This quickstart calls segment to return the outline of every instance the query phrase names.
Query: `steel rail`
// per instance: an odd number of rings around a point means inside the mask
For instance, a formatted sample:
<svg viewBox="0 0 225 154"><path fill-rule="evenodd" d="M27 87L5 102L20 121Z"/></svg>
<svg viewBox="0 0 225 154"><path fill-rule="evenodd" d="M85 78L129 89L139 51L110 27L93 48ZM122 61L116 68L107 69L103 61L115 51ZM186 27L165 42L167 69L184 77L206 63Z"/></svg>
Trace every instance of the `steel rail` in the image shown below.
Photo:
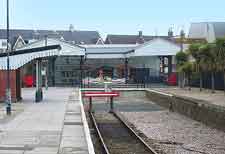
<svg viewBox="0 0 225 154"><path fill-rule="evenodd" d="M92 112L89 112L91 119L92 122L94 126L96 131L97 131L98 136L101 143L102 148L103 147L105 154L110 154L110 153L104 141L100 131L98 127L97 123L94 116Z"/></svg>
<svg viewBox="0 0 225 154"><path fill-rule="evenodd" d="M131 133L132 134L137 138L138 138L139 141L153 154L158 154L155 150L146 143L134 130L130 127L126 121L122 116L122 115L117 112L113 111L115 112L112 112L112 113L116 118L122 122Z"/></svg>
<svg viewBox="0 0 225 154"><path fill-rule="evenodd" d="M112 113L114 116L116 118L128 129L130 133L136 137L146 148L151 154L159 154L151 147L136 133L129 125L123 117L122 115L117 112L112 112ZM106 154L110 154L110 153L106 145L99 129L97 123L93 114L94 113L89 112L89 113L91 117L91 119L94 125L95 129L96 130L100 141L102 146L103 147Z"/></svg>

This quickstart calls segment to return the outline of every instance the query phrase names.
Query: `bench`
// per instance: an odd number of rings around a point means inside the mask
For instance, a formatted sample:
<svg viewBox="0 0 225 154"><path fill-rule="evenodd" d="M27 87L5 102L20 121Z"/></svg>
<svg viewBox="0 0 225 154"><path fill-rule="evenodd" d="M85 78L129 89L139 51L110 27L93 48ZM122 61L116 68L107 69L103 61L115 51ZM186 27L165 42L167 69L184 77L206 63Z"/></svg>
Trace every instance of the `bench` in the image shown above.
<svg viewBox="0 0 225 154"><path fill-rule="evenodd" d="M82 97L90 98L89 99L89 111L92 112L92 98L95 97L103 97L110 98L110 112L113 112L114 108L113 103L113 98L115 97L119 97L119 93L114 91L112 92L84 92L82 93Z"/></svg>

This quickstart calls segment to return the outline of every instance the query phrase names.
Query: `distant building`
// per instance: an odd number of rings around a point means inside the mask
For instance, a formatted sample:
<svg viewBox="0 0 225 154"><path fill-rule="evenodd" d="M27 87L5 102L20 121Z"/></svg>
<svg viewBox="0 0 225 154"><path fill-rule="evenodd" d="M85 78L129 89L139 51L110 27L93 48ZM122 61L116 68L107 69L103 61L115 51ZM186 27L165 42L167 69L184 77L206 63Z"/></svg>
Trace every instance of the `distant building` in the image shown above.
<svg viewBox="0 0 225 154"><path fill-rule="evenodd" d="M200 22L198 23L191 23L191 25L189 31L188 37L189 39L198 40L205 40L210 43L214 42L217 39L215 38L220 38L225 37L225 22Z"/></svg>
<svg viewBox="0 0 225 154"><path fill-rule="evenodd" d="M14 37L14 39L10 39L10 43L9 41L11 49L12 50L14 51L16 48L19 48L26 44L21 36L16 36L18 37ZM0 39L0 53L6 52L7 46L7 39L2 39L4 38Z"/></svg>
<svg viewBox="0 0 225 154"><path fill-rule="evenodd" d="M26 43L30 43L34 41L42 39L47 36L49 38L61 39L65 41L69 42L73 44L92 44L103 43L100 41L99 43L99 40L103 40L102 39L97 31L79 31L61 30L54 31L52 30L37 30L19 29L14 29L10 30L10 42L19 36L21 36ZM0 39L6 39L6 30L4 29L0 29Z"/></svg>
<svg viewBox="0 0 225 154"><path fill-rule="evenodd" d="M138 35L121 35L111 34L107 35L105 42L105 44L142 44L149 41L154 39L155 38L160 38L168 40L173 40L173 35L172 31L170 31L168 32L168 36L155 36L143 35L143 32L141 31L139 31Z"/></svg>
<svg viewBox="0 0 225 154"><path fill-rule="evenodd" d="M4 39L0 39L0 53L6 52L5 51L7 47L7 41Z"/></svg>

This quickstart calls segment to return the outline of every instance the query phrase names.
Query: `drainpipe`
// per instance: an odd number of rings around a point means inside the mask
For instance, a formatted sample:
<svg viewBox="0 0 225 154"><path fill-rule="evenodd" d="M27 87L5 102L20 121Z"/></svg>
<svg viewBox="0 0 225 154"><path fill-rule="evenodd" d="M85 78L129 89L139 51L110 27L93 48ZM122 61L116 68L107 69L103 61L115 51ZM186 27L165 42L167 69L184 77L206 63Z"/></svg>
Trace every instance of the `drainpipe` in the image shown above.
<svg viewBox="0 0 225 154"><path fill-rule="evenodd" d="M36 89L35 102L39 102L42 101L43 97L42 87L42 83L41 68L41 59L37 59L36 62Z"/></svg>

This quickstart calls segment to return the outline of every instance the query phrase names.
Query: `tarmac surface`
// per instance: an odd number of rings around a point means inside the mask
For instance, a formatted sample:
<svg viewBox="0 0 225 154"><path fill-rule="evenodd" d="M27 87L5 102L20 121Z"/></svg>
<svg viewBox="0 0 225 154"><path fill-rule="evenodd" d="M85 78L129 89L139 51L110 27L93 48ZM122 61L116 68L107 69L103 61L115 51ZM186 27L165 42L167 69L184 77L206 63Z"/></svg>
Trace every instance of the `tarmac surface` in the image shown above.
<svg viewBox="0 0 225 154"><path fill-rule="evenodd" d="M8 117L5 114L5 107L1 103L0 110L0 154L66 154L70 153L77 154L87 154L87 144L85 138L85 134L83 128L83 124L81 119L81 115L80 106L77 93L78 93L78 88L77 90L70 88L50 88L46 91L43 87L44 99L41 103L34 103L35 89L31 88L32 89L23 89L22 93L23 101L12 105L12 116Z"/></svg>

